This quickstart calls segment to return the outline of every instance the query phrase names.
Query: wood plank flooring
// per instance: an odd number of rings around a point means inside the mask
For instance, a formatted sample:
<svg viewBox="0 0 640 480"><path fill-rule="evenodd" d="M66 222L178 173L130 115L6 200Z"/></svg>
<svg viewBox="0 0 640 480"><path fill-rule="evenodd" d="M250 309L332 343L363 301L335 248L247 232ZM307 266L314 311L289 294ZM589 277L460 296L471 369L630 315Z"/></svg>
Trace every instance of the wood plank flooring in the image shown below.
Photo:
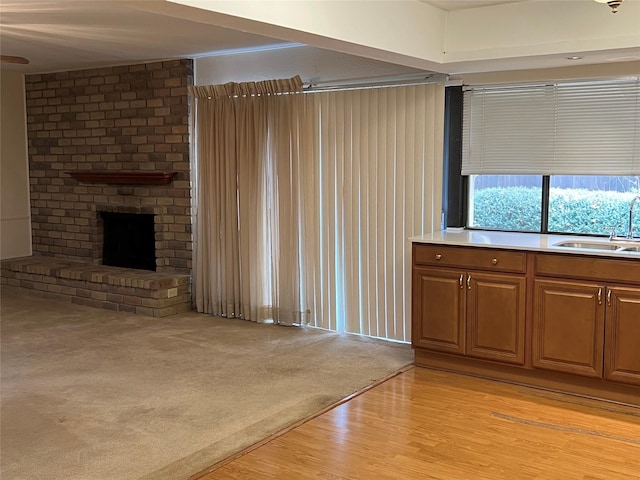
<svg viewBox="0 0 640 480"><path fill-rule="evenodd" d="M640 409L423 368L414 367L255 449L203 476L200 480L259 479L393 479L492 480L496 479L621 480L640 479Z"/></svg>

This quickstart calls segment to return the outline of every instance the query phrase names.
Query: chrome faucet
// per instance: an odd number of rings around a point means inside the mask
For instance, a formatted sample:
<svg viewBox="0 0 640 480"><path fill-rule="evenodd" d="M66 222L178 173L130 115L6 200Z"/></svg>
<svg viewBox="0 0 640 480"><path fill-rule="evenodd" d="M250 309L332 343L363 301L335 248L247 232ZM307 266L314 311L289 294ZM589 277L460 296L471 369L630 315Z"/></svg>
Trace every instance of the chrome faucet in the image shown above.
<svg viewBox="0 0 640 480"><path fill-rule="evenodd" d="M631 201L629 209L629 217L627 239L633 239L633 212L635 204L639 199L640 201L640 195L638 195Z"/></svg>

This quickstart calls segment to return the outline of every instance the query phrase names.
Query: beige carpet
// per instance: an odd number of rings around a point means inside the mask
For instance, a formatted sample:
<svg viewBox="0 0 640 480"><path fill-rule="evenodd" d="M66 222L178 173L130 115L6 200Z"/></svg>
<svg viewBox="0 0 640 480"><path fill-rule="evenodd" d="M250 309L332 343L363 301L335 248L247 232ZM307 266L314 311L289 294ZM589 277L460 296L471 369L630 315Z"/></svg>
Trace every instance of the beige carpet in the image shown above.
<svg viewBox="0 0 640 480"><path fill-rule="evenodd" d="M2 480L183 479L413 362L410 346L311 329L277 327L190 313L163 319L136 316L3 293L1 300L1 412L0 463Z"/></svg>

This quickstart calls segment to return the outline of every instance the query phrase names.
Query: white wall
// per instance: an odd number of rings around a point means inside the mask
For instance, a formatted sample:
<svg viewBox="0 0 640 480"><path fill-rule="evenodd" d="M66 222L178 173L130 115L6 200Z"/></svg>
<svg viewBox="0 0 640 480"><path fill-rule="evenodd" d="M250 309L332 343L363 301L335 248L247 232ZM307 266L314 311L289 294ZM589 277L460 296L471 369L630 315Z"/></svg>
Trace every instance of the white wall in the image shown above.
<svg viewBox="0 0 640 480"><path fill-rule="evenodd" d="M281 49L204 57L195 59L195 85L206 85L288 78L299 74L305 83L314 80L314 83L341 81L345 83L362 79L382 79L406 75L417 76L428 73L421 70L346 54L342 54L308 46L297 46Z"/></svg>
<svg viewBox="0 0 640 480"><path fill-rule="evenodd" d="M570 67L518 70L463 74L450 76L453 81L467 85L497 84L506 83L539 82L579 79L593 79L632 76L637 76L640 71L640 61L631 61L596 65L577 65Z"/></svg>
<svg viewBox="0 0 640 480"><path fill-rule="evenodd" d="M237 82L258 81L279 78L289 78L295 75L300 75L304 82L314 81L320 84L339 80L346 84L363 79L382 80L396 78L416 78L430 74L424 71L346 54L340 54L309 46L300 46L273 50L195 58L195 85L210 85ZM574 65L554 68L493 71L481 73L463 73L450 76L452 84L474 85L542 81L557 81L571 79L586 79L607 78L621 76L637 76L640 71L640 61L630 61L591 65Z"/></svg>
<svg viewBox="0 0 640 480"><path fill-rule="evenodd" d="M26 129L24 77L22 73L0 70L0 258L5 259L31 255L32 251L31 236L30 207Z"/></svg>

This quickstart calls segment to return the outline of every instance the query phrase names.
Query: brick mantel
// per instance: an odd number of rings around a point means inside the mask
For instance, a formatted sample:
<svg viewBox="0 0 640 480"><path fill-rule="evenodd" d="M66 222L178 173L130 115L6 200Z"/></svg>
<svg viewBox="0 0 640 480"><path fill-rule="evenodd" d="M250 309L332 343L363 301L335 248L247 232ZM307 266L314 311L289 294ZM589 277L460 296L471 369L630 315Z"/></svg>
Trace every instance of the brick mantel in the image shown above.
<svg viewBox="0 0 640 480"><path fill-rule="evenodd" d="M111 211L151 211L155 216L157 272L191 273L192 248L188 86L193 84L191 60L174 60L162 62L25 76L33 241L33 254L97 263L101 262L102 221L99 212L107 208ZM102 175L102 180L88 183L74 179L64 172L85 173L90 171ZM126 172L134 172L135 181L131 184Z"/></svg>

